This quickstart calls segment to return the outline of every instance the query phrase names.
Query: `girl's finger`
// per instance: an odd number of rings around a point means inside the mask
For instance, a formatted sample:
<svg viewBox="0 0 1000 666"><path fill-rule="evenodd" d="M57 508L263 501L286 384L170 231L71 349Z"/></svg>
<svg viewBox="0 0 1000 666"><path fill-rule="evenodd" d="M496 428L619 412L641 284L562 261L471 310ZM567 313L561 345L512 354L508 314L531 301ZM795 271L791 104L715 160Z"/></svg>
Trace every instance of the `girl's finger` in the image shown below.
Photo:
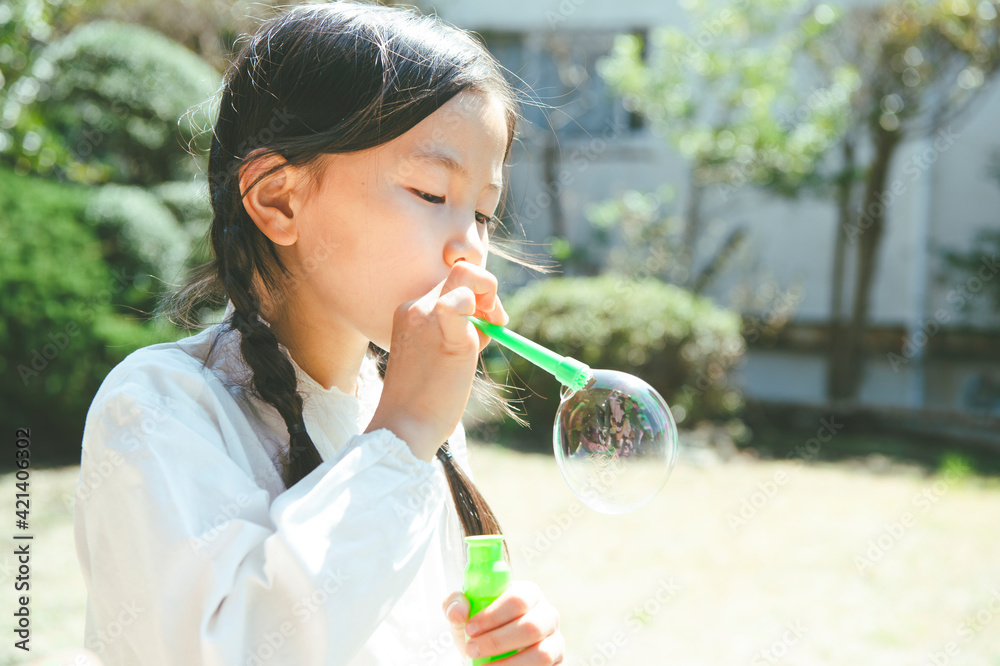
<svg viewBox="0 0 1000 666"><path fill-rule="evenodd" d="M549 604L539 604L517 619L490 631L481 634L467 643L466 649L469 654L473 654L473 645L480 656L493 656L535 645L558 631L558 613Z"/></svg>
<svg viewBox="0 0 1000 666"><path fill-rule="evenodd" d="M439 315L438 320L442 335L447 344L463 347L471 340L470 335L473 330L477 333L476 340L477 345L482 346L482 335L466 317L475 313L475 297L471 290L463 286L442 295L435 306L435 309Z"/></svg>
<svg viewBox="0 0 1000 666"><path fill-rule="evenodd" d="M445 616L451 627L451 632L454 643L462 653L463 657L466 656L465 651L465 647L466 639L464 631L464 627L467 620L470 609L470 605L467 597L463 594L459 592L451 595L446 599L443 605Z"/></svg>
<svg viewBox="0 0 1000 666"><path fill-rule="evenodd" d="M441 295L437 302L438 306L442 305L453 311L457 314L463 316L476 314L476 298L474 293L466 286L459 286L452 290Z"/></svg>
<svg viewBox="0 0 1000 666"><path fill-rule="evenodd" d="M537 643L528 647L511 656L497 662L498 666L552 666L565 663L565 640L561 632L556 632Z"/></svg>
<svg viewBox="0 0 1000 666"><path fill-rule="evenodd" d="M542 594L537 585L529 581L513 581L507 590L471 620L467 628L467 633L471 637L481 634L506 624L524 615L542 600Z"/></svg>
<svg viewBox="0 0 1000 666"><path fill-rule="evenodd" d="M496 305L494 309L489 312L485 318L489 321L500 326L505 326L510 321L498 295L496 301Z"/></svg>
<svg viewBox="0 0 1000 666"><path fill-rule="evenodd" d="M475 294L476 310L467 314L474 315L478 313L482 316L493 311L496 306L498 285L496 277L485 269L469 262L459 261L453 265L439 292L443 296L458 287L467 287Z"/></svg>

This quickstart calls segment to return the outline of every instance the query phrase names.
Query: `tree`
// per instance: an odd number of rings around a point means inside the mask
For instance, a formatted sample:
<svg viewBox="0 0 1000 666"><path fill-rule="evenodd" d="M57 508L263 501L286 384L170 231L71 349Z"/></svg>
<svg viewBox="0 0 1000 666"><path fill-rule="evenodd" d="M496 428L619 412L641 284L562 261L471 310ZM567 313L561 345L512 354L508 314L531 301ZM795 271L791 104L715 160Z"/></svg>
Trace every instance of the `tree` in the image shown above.
<svg viewBox="0 0 1000 666"><path fill-rule="evenodd" d="M838 235L835 243L827 390L832 400L855 400L860 383L863 345L868 326L871 293L889 204L899 193L887 179L899 146L909 138L936 134L958 120L998 67L998 6L996 0L985 0L971 5L965 0L925 3L903 0L875 7L854 7L840 20L838 11L824 3L816 6L797 31L775 33L774 21L760 20L789 2L775 0L741 9L722 8L708 22L702 18L688 35L676 29L660 33L669 57L642 69L638 46L622 38L622 72L608 72L645 112L659 122L674 145L692 160L692 175L686 215L688 247L697 236L701 183L716 182L728 187L745 183L792 195L807 192L835 199L839 213ZM788 133L788 106L773 105L759 116L750 116L752 126L766 128L752 141L754 130L736 132L704 120L706 114L737 122L747 113L736 101L795 98L796 93L807 100L790 117L803 120ZM813 95L788 85L794 54L808 54L815 71L821 83ZM849 251L856 253L853 300L849 318L844 315L845 266ZM839 149L842 167L832 174L821 171L821 158L835 146ZM794 162L795 136L820 136L821 140L805 144L804 159ZM769 54L763 74L752 71L762 52ZM812 122L806 106L827 124ZM760 76L770 97L761 94ZM704 17L704 4L693 4Z"/></svg>
<svg viewBox="0 0 1000 666"><path fill-rule="evenodd" d="M666 26L651 32L648 64L644 59L645 44L635 35L619 35L611 54L598 70L629 107L639 111L689 162L689 181L683 217L684 226L681 257L686 286L704 285L705 277L695 272L695 250L702 226L703 203L707 187L716 185L724 197L744 183L764 187L785 195L795 195L810 184L817 162L845 129L850 93L859 84L854 70L847 64L831 71L832 81L825 85L812 87L796 72L794 56L831 29L837 16L831 11L804 11L801 0L775 0L718 4L695 0L686 4L694 26L689 30ZM717 261L709 261L703 272L718 270Z"/></svg>
<svg viewBox="0 0 1000 666"><path fill-rule="evenodd" d="M851 116L857 124L842 142L844 163L838 196L841 222L837 242L828 380L829 397L837 401L855 401L861 381L863 344L868 327L871 295L889 206L901 193L902 181L887 182L893 161L901 144L909 138L944 132L964 113L1000 65L1000 25L996 0L984 0L972 6L964 0L926 4L908 0L875 7L854 7L837 27L809 46L816 61L827 68L852 67L863 82L851 97ZM847 249L856 253L853 301L849 321L842 322L840 295L844 276L843 267ZM859 142L870 147L871 158L859 166L854 145ZM859 171L861 175L860 205L855 209L855 177ZM947 143L948 136L941 134L938 139Z"/></svg>

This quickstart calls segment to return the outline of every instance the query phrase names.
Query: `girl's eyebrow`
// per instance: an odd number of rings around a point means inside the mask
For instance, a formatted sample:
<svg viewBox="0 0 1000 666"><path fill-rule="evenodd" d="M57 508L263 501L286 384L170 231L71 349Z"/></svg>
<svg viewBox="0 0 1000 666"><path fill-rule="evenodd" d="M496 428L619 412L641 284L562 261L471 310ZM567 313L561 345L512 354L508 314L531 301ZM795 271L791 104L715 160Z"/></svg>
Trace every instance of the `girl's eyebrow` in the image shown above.
<svg viewBox="0 0 1000 666"><path fill-rule="evenodd" d="M471 176L467 169L454 155L442 150L432 149L417 149L410 155L411 159L435 165L443 166L449 170L462 175L469 180ZM487 188L497 192L502 191L502 183L490 182L487 186Z"/></svg>

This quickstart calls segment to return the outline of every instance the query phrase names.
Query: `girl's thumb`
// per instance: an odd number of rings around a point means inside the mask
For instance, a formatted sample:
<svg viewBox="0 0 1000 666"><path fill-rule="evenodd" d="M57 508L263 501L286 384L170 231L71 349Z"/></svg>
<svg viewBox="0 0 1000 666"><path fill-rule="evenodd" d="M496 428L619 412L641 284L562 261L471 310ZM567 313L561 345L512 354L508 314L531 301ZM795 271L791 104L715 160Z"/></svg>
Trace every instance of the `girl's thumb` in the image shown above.
<svg viewBox="0 0 1000 666"><path fill-rule="evenodd" d="M455 592L447 597L442 606L447 620L453 625L464 627L465 623L467 622L470 609L470 605L466 596L460 592Z"/></svg>

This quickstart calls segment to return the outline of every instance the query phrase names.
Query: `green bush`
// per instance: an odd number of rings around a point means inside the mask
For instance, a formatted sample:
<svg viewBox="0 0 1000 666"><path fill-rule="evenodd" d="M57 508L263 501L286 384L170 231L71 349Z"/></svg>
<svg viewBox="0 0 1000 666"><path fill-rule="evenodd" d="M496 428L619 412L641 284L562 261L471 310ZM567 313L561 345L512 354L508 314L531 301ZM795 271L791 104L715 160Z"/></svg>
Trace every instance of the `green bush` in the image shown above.
<svg viewBox="0 0 1000 666"><path fill-rule="evenodd" d="M138 347L178 337L178 333L142 319L128 307L136 276L120 267L112 269L105 259L105 245L83 219L94 190L0 170L0 308L4 312L0 328L0 416L5 432L13 432L13 428L31 426L34 443L44 442L48 454L78 455L79 437L86 411L100 383L113 366Z"/></svg>
<svg viewBox="0 0 1000 666"><path fill-rule="evenodd" d="M744 351L739 314L719 308L705 298L656 280L630 281L611 274L594 278L550 278L520 290L504 301L511 329L562 355L572 356L594 368L619 370L638 376L654 387L670 405L677 421L687 426L703 420L724 420L739 414L743 406L742 395L730 380L730 373L741 360ZM524 397L524 411L537 444L546 451L551 445L551 427L560 399L560 388L552 376L505 350L502 359L495 345L487 363L494 380L527 387ZM510 433L523 440L527 435L520 429ZM505 377L508 361L512 377Z"/></svg>
<svg viewBox="0 0 1000 666"><path fill-rule="evenodd" d="M97 189L91 199L86 211L86 220L105 244L105 255L108 263L137 275L151 274L166 280L176 280L184 267L192 240L186 228L178 222L167 205L151 191L138 187L109 184Z"/></svg>
<svg viewBox="0 0 1000 666"><path fill-rule="evenodd" d="M55 169L71 180L90 183L111 182L149 186L168 181L185 181L198 174L199 167L190 154L207 155L214 98L222 77L210 66L185 47L146 27L99 20L79 27L41 51L29 74L18 79L4 101L2 113L12 137L6 142L7 159L43 174Z"/></svg>

